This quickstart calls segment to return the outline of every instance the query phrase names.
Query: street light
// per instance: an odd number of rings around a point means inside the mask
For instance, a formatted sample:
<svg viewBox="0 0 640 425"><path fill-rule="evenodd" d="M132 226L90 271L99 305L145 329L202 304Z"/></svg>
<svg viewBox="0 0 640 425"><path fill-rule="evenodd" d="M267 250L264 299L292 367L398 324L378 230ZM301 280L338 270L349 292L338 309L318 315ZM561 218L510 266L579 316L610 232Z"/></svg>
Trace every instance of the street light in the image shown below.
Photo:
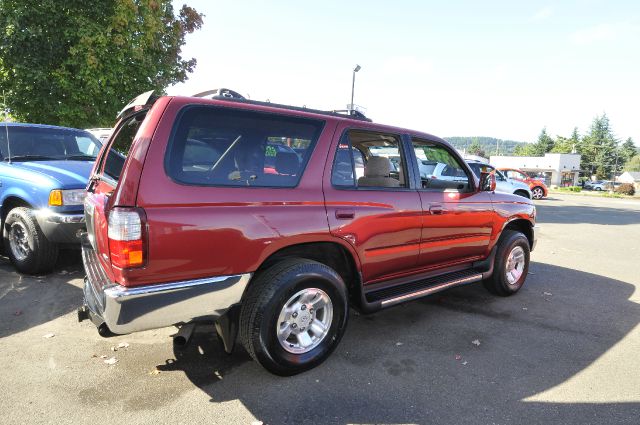
<svg viewBox="0 0 640 425"><path fill-rule="evenodd" d="M350 107L350 111L353 111L354 109L354 94L355 80L355 76L357 72L361 69L361 66L360 65L356 65L356 66L353 70L352 85L351 100Z"/></svg>

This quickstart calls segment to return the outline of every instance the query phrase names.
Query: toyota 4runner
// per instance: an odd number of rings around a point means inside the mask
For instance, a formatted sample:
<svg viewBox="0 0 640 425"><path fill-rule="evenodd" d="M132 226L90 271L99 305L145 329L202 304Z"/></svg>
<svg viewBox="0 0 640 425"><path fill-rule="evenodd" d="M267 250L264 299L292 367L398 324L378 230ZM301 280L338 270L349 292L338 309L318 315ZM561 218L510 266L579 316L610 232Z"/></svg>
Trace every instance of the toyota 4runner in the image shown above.
<svg viewBox="0 0 640 425"><path fill-rule="evenodd" d="M528 198L495 192L495 177L487 172L478 177L446 141L425 133L376 124L357 113L326 112L247 100L231 90L216 90L192 97L154 97L150 91L133 100L121 113L114 132L99 154L88 186L85 207L87 232L82 238L85 272L85 305L78 310L80 319L90 318L103 336L198 322L213 322L228 353L238 338L252 357L272 373L289 376L319 365L335 349L345 330L350 306L366 314L464 284L481 281L490 292L504 297L516 293L524 284L535 239L535 207ZM440 179L421 175L418 159L447 164L457 179Z"/></svg>

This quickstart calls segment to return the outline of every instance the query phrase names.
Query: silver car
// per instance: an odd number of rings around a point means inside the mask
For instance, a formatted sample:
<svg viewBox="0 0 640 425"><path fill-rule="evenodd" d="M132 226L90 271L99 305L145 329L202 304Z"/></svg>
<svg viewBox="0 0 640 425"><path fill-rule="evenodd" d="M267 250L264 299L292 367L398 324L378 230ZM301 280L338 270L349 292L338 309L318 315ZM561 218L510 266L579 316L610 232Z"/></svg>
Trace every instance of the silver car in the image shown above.
<svg viewBox="0 0 640 425"><path fill-rule="evenodd" d="M525 197L532 200L532 193L528 185L517 180L507 178L504 174L493 166L488 164L476 161L467 161L468 164L477 177L480 177L480 173L483 172L495 173L496 181L496 191L501 192L509 193Z"/></svg>

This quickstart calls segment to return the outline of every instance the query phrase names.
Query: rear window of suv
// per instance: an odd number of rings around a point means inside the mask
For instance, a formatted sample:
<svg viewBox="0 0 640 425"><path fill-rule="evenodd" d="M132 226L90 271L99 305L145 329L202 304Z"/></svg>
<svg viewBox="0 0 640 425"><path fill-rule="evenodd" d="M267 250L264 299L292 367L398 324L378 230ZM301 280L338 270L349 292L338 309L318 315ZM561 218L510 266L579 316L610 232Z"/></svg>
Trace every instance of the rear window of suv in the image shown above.
<svg viewBox="0 0 640 425"><path fill-rule="evenodd" d="M323 127L323 121L281 115L203 106L191 106L182 111L174 128L165 160L165 167L169 176L177 182L194 185L219 186L295 187L299 181Z"/></svg>

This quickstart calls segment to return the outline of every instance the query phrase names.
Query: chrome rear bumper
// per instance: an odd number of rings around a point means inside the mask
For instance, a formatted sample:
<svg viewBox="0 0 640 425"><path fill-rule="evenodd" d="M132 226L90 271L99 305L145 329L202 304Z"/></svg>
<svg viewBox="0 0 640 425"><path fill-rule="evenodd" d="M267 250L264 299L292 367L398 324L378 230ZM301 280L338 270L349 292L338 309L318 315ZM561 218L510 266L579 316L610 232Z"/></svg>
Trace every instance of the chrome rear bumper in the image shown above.
<svg viewBox="0 0 640 425"><path fill-rule="evenodd" d="M216 277L135 287L126 287L110 282L104 272L95 252L84 234L82 238L82 255L86 274L84 289L85 304L91 313L93 322L99 326L101 320L113 334L123 334L198 321L212 321L224 314L230 307L240 302L245 289L251 277L251 273Z"/></svg>

